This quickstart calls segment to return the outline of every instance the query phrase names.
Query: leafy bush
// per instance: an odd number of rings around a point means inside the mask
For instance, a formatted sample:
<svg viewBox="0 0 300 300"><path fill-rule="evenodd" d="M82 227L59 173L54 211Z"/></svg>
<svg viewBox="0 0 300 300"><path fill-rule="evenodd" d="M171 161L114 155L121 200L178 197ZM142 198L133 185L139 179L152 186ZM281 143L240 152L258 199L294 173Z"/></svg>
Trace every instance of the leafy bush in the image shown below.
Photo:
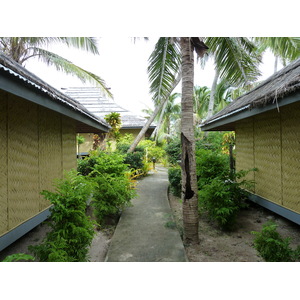
<svg viewBox="0 0 300 300"><path fill-rule="evenodd" d="M127 206L130 205L130 201L135 195L135 191L131 187L131 183L129 179L123 174L122 176L118 176L115 174L111 174L103 173L99 172L93 179L96 184L93 194L93 200L92 205L95 209L94 213L100 225L104 221L105 217L110 216L119 215L122 210Z"/></svg>
<svg viewBox="0 0 300 300"><path fill-rule="evenodd" d="M172 141L165 146L165 150L167 154L169 163L173 165L174 165L178 164L178 160L181 160L181 143L179 139Z"/></svg>
<svg viewBox="0 0 300 300"><path fill-rule="evenodd" d="M218 177L211 180L209 184L205 185L199 192L199 205L200 209L207 211L210 218L218 223L222 230L232 230L235 224L237 215L241 208L246 207L245 200L247 196L247 192L240 188L240 183L235 182L228 180L224 180Z"/></svg>
<svg viewBox="0 0 300 300"><path fill-rule="evenodd" d="M99 152L98 156L89 158L95 162L91 171L89 174L89 178L94 184L92 205L94 208L94 213L97 220L100 224L104 221L105 217L119 214L122 209L130 203L130 199L135 196L135 191L132 189L131 178L127 176L129 171L128 164L124 164L124 155L116 152L111 153Z"/></svg>
<svg viewBox="0 0 300 300"><path fill-rule="evenodd" d="M175 196L180 197L181 195L181 188L182 190L181 181L181 168L179 167L172 167L168 169L168 178L170 183L170 187L171 191Z"/></svg>
<svg viewBox="0 0 300 300"><path fill-rule="evenodd" d="M143 173L144 165L143 158L144 160L143 153L139 152L134 152L132 153L127 153L125 156L124 163L128 164L128 165L130 169L134 169L136 172L141 174Z"/></svg>
<svg viewBox="0 0 300 300"><path fill-rule="evenodd" d="M224 154L220 153L216 153L211 150L200 149L196 151L196 166L197 172L198 188L201 189L206 185L210 183L214 178L226 178L226 176L229 176L229 163L228 156Z"/></svg>
<svg viewBox="0 0 300 300"><path fill-rule="evenodd" d="M267 262L292 262L298 260L300 257L300 247L299 245L295 251L290 246L290 238L285 238L281 237L277 230L277 225L273 221L269 221L264 224L261 232L257 232L253 231L254 232L250 232L255 235L254 243L254 247L258 252L261 257Z"/></svg>
<svg viewBox="0 0 300 300"><path fill-rule="evenodd" d="M77 171L82 175L86 176L90 174L94 168L94 167L97 162L97 158L95 157L87 157L83 159L79 159L77 162Z"/></svg>
<svg viewBox="0 0 300 300"><path fill-rule="evenodd" d="M156 162L160 162L166 155L166 153L164 149L162 147L156 146L155 142L150 140L144 140L140 142L139 146L143 148L147 157L147 161L151 162L153 157L157 158L156 159Z"/></svg>
<svg viewBox="0 0 300 300"><path fill-rule="evenodd" d="M213 132L203 133L202 131L201 136L201 137L197 139L196 144L196 149L205 149L214 151L221 152L222 148L223 134L225 133L221 132Z"/></svg>
<svg viewBox="0 0 300 300"><path fill-rule="evenodd" d="M44 191L40 193L54 205L50 208L51 214L50 226L52 229L41 244L36 246L30 246L29 249L43 262L72 262L87 261L88 246L91 244L94 233L94 224L86 214L86 201L92 190L92 186L83 175L78 175L74 170L65 174L65 178L57 180L55 184L56 192Z"/></svg>
<svg viewBox="0 0 300 300"><path fill-rule="evenodd" d="M31 260L33 261L36 259L32 256L27 254L21 253L15 253L17 254L13 254L5 257L3 261L4 262L12 262L23 261L27 261Z"/></svg>

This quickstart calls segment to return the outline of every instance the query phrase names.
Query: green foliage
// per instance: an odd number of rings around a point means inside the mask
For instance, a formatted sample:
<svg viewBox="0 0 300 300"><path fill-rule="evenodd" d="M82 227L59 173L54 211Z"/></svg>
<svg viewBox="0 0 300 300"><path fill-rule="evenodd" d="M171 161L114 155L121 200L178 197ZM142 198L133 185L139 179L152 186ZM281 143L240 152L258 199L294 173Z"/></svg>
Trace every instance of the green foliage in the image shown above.
<svg viewBox="0 0 300 300"><path fill-rule="evenodd" d="M264 224L261 232L257 232L253 231L254 232L250 232L255 235L254 243L254 247L258 252L261 257L267 262L292 262L298 260L300 257L300 245L294 251L290 246L290 238L283 238L277 231L277 225L271 220Z"/></svg>
<svg viewBox="0 0 300 300"><path fill-rule="evenodd" d="M40 261L61 262L61 261L70 262L87 261L88 246L91 244L94 233L94 224L86 215L86 203L88 198L91 193L93 186L84 176L78 174L73 170L65 174L65 178L57 180L55 184L56 192L44 191L40 193L54 205L50 208L51 214L50 226L52 230L47 235L43 242L39 245L28 248L38 257Z"/></svg>
<svg viewBox="0 0 300 300"><path fill-rule="evenodd" d="M104 119L111 127L111 129L109 131L108 137L113 139L118 140L120 137L121 120L121 116L120 113L114 112L109 113L111 114L105 115Z"/></svg>
<svg viewBox="0 0 300 300"><path fill-rule="evenodd" d="M89 180L94 184L92 205L94 208L94 214L99 224L103 223L105 217L118 214L125 207L130 204L130 200L135 196L135 192L132 187L131 178L127 176L129 169L129 165L125 163L124 157L125 156L117 152L107 153L100 151L96 155L81 161L78 167L78 171L82 174L88 175Z"/></svg>
<svg viewBox="0 0 300 300"><path fill-rule="evenodd" d="M135 152L131 153L126 153L124 161L125 164L129 165L130 170L131 169L138 170L142 171L144 167L144 163L143 160L144 156L142 152Z"/></svg>
<svg viewBox="0 0 300 300"><path fill-rule="evenodd" d="M229 160L228 156L219 152L215 152L211 150L200 149L196 151L196 164L197 172L198 188L201 189L206 185L210 183L213 179L217 177L222 178L226 178L226 176L229 176Z"/></svg>
<svg viewBox="0 0 300 300"><path fill-rule="evenodd" d="M154 157L156 158L156 162L160 162L166 155L166 154L165 150L161 147L160 146L156 146L155 142L150 140L144 140L140 142L139 146L142 147L147 155L147 159L149 162L153 160L151 159Z"/></svg>
<svg viewBox="0 0 300 300"><path fill-rule="evenodd" d="M214 151L221 152L222 150L222 145L224 132L210 132L206 133L202 132L200 133L200 137L197 138L196 143L196 150L201 149L206 149Z"/></svg>
<svg viewBox="0 0 300 300"><path fill-rule="evenodd" d="M172 167L168 169L168 178L170 183L170 187L171 191L175 196L180 197L181 195L181 188L182 190L181 181L181 169L178 165L177 167Z"/></svg>
<svg viewBox="0 0 300 300"><path fill-rule="evenodd" d="M208 212L211 219L217 222L220 227L225 230L233 229L235 224L237 215L241 208L245 206L245 200L248 194L244 188L248 189L252 187L253 182L241 179L249 172L256 170L240 171L235 173L231 173L229 167L229 159L227 155L220 152L206 149L200 149L196 151L196 158L197 176L199 192L199 208Z"/></svg>
<svg viewBox="0 0 300 300"><path fill-rule="evenodd" d="M181 141L178 139L177 139L170 142L165 146L165 150L167 154L169 163L172 165L174 165L178 164L178 160L181 160Z"/></svg>
<svg viewBox="0 0 300 300"><path fill-rule="evenodd" d="M32 256L27 254L21 253L16 253L18 254L13 254L6 257L5 258L3 261L4 262L9 262L26 261L30 260L34 261L36 259Z"/></svg>
<svg viewBox="0 0 300 300"><path fill-rule="evenodd" d="M132 189L130 180L124 174L120 175L104 173L99 170L93 180L96 184L96 188L94 189L92 205L95 209L94 213L96 217L99 224L103 223L105 217L110 216L118 215L125 207L130 205L130 201L135 195L135 190Z"/></svg>
<svg viewBox="0 0 300 300"><path fill-rule="evenodd" d="M97 162L97 158L94 156L90 157L87 157L83 159L79 159L77 162L77 171L82 175L86 176L90 174L94 168L94 167Z"/></svg>
<svg viewBox="0 0 300 300"><path fill-rule="evenodd" d="M246 207L246 205L244 201L247 197L247 192L240 187L245 183L228 180L230 179L225 180L219 177L211 179L209 183L203 186L199 193L199 206L200 210L206 210L210 218L218 223L222 230L230 230L234 227L236 220L237 215L241 208Z"/></svg>
<svg viewBox="0 0 300 300"><path fill-rule="evenodd" d="M84 143L85 142L85 138L83 136L77 135L76 138L78 145L80 145Z"/></svg>

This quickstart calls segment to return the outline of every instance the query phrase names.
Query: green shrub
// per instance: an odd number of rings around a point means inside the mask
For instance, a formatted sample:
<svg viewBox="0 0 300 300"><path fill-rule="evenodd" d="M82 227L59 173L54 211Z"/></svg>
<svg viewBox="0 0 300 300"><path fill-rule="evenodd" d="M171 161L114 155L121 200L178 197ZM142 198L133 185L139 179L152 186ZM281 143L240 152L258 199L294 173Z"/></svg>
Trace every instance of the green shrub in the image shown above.
<svg viewBox="0 0 300 300"><path fill-rule="evenodd" d="M79 159L77 162L77 171L82 175L86 176L90 174L94 168L94 167L97 162L97 158L95 157L87 157L83 159Z"/></svg>
<svg viewBox="0 0 300 300"><path fill-rule="evenodd" d="M202 131L201 137L197 139L196 144L196 148L197 150L202 149L213 150L211 151L217 152L221 152L222 148L222 146L223 136L224 132L209 132L204 134Z"/></svg>
<svg viewBox="0 0 300 300"><path fill-rule="evenodd" d="M139 146L143 148L145 152L146 158L147 156L147 161L151 162L153 157L157 158L156 159L156 162L160 162L166 155L166 154L165 150L161 147L160 146L156 146L155 142L150 140L144 140L140 142Z"/></svg>
<svg viewBox="0 0 300 300"><path fill-rule="evenodd" d="M216 153L211 150L200 149L196 151L196 166L197 172L198 188L202 190L203 186L209 184L212 179L216 178L226 178L229 174L229 159L227 155L220 153Z"/></svg>
<svg viewBox="0 0 300 300"><path fill-rule="evenodd" d="M17 254L13 254L5 257L3 261L4 262L12 262L23 261L27 261L31 260L33 261L36 259L32 256L27 254L21 253L15 253Z"/></svg>
<svg viewBox="0 0 300 300"><path fill-rule="evenodd" d="M242 171L237 173L234 180L230 180L229 177L217 177L210 180L208 184L204 185L199 192L199 206L200 210L206 210L210 218L218 223L222 230L229 230L233 229L236 222L236 217L241 208L247 207L245 200L247 199L248 193L246 190L242 189L243 186L248 188L251 186L252 182L245 180L240 180L246 173L253 170L246 171L248 172ZM239 181L237 182L237 178Z"/></svg>
<svg viewBox="0 0 300 300"><path fill-rule="evenodd" d="M130 181L124 174L121 176L116 176L115 174L111 174L103 173L99 172L93 179L96 184L96 188L94 189L93 196L92 206L94 207L94 213L96 217L99 224L102 224L105 218L106 217L119 215L125 207L130 205L130 201L135 195L135 190L131 189Z"/></svg>
<svg viewBox="0 0 300 300"><path fill-rule="evenodd" d="M175 196L180 197L181 195L181 188L182 190L181 181L181 168L179 167L172 167L168 169L168 178L170 183L170 187L171 191Z"/></svg>
<svg viewBox="0 0 300 300"><path fill-rule="evenodd" d="M92 184L86 180L85 176L79 175L74 170L65 174L65 178L57 180L55 184L56 192L44 191L40 193L54 205L50 208L51 214L50 224L51 230L41 244L36 246L30 246L30 249L40 261L44 262L48 261L53 262L72 262L87 261L88 247L91 243L94 235L94 224L86 214L86 202L92 190Z"/></svg>
<svg viewBox="0 0 300 300"><path fill-rule="evenodd" d="M174 165L178 164L178 161L181 160L181 141L178 139L172 141L165 146L165 150L167 154L169 163L172 165Z"/></svg>
<svg viewBox="0 0 300 300"><path fill-rule="evenodd" d="M124 162L124 155L122 155L116 152L108 153L101 151L96 158L96 163L94 166L94 170L101 170L102 173L121 175L128 169L128 164L127 166Z"/></svg>
<svg viewBox="0 0 300 300"><path fill-rule="evenodd" d="M132 153L127 153L125 156L124 163L129 165L129 167L130 169L139 170L142 172L142 171L144 167L144 163L143 161L144 157L142 152L134 152Z"/></svg>
<svg viewBox="0 0 300 300"><path fill-rule="evenodd" d="M96 162L92 170L89 175L90 180L94 183L92 206L94 207L94 213L98 223L102 224L105 218L105 217L119 214L122 209L130 204L130 200L135 196L135 192L132 188L130 178L126 175L129 169L127 164L124 163L124 155L116 152L110 153L100 152L96 158Z"/></svg>
<svg viewBox="0 0 300 300"><path fill-rule="evenodd" d="M290 238L282 238L277 231L277 225L271 220L264 224L261 232L257 232L253 231L254 232L250 232L255 235L254 243L254 247L258 252L261 257L267 262L292 262L298 260L300 257L300 249L299 245L295 251L290 246Z"/></svg>

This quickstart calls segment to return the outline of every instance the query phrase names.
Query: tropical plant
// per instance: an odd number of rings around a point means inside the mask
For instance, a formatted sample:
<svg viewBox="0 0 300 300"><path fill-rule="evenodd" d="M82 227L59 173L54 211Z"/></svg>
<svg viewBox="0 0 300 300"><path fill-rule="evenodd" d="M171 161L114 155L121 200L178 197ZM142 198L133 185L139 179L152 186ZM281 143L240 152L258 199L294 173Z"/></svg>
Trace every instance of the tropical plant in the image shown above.
<svg viewBox="0 0 300 300"><path fill-rule="evenodd" d="M79 262L87 261L88 248L92 241L94 234L94 222L86 215L87 201L93 188L93 184L83 176L78 174L75 170L66 173L64 179L57 179L55 183L56 191L52 192L44 190L41 194L52 203L51 212L50 226L52 230L47 233L46 237L40 245L28 247L41 262Z"/></svg>
<svg viewBox="0 0 300 300"><path fill-rule="evenodd" d="M206 117L208 110L209 101L210 97L210 89L206 86L201 87L199 86L195 86L194 89L194 97L193 95L194 101L194 111L198 116L201 119L199 120L203 120Z"/></svg>
<svg viewBox="0 0 300 300"><path fill-rule="evenodd" d="M181 103L182 113L181 123L182 157L182 163L183 207L185 239L189 242L198 243L198 211L197 190L194 151L193 104L193 89L194 49L199 57L203 57L208 48L212 48L216 45L214 52L217 67L220 72L220 77L230 77L230 80L236 84L240 84L246 79L252 78L252 75L257 74L257 60L253 54L255 48L247 39L232 44L236 47L241 44L243 47L243 51L233 51L229 44L217 38L205 38L204 41L199 38L167 38L159 39L153 52L149 60L149 68L150 90L153 95L153 100L156 106L153 115L145 125L141 132L146 131L152 121L182 77L182 99ZM133 151L142 136L138 136L128 151Z"/></svg>
<svg viewBox="0 0 300 300"><path fill-rule="evenodd" d="M63 71L64 73L73 75L80 79L83 82L89 82L97 85L103 89L109 97L113 97L108 87L106 86L105 81L98 76L76 65L67 59L60 56L48 50L49 46L57 43L78 49L83 50L96 55L99 54L97 46L96 39L91 37L0 37L0 51L7 55L17 62L24 66L28 59L36 58L49 66L54 66L57 71Z"/></svg>
<svg viewBox="0 0 300 300"><path fill-rule="evenodd" d="M120 113L114 112L109 113L111 114L105 115L104 119L111 127L110 131L109 129L109 135L108 133L109 138L117 141L120 137L120 130L122 122L121 121L121 117Z"/></svg>
<svg viewBox="0 0 300 300"><path fill-rule="evenodd" d="M267 50L269 50L273 53L275 57L274 72L277 72L277 67L278 59L280 59L284 66L289 62L290 62L300 57L300 37L256 37L252 39L257 44L259 53L263 53Z"/></svg>
<svg viewBox="0 0 300 300"><path fill-rule="evenodd" d="M182 196L181 195L181 168L178 166L174 166L176 167L170 167L168 170L168 179L170 183L170 189L173 194L174 195L178 197Z"/></svg>
<svg viewBox="0 0 300 300"><path fill-rule="evenodd" d="M2 262L12 262L23 261L27 261L31 260L33 261L36 259L31 255L30 255L23 253L15 253L17 254L13 254L6 257L4 259Z"/></svg>
<svg viewBox="0 0 300 300"><path fill-rule="evenodd" d="M164 104L159 115L160 115L155 131L153 132L153 136L155 136L155 140L157 141L159 134L160 129L162 129L164 136L166 139L170 138L170 131L171 123L180 118L181 107L179 103L175 103L175 100L181 95L178 93L174 93L169 96L169 98Z"/></svg>
<svg viewBox="0 0 300 300"><path fill-rule="evenodd" d="M291 238L283 238L277 231L278 224L271 220L264 224L261 232L252 231L251 233L255 235L254 243L254 247L258 252L261 257L267 262L289 262L298 261L300 257L300 245L294 251L290 246L290 242Z"/></svg>

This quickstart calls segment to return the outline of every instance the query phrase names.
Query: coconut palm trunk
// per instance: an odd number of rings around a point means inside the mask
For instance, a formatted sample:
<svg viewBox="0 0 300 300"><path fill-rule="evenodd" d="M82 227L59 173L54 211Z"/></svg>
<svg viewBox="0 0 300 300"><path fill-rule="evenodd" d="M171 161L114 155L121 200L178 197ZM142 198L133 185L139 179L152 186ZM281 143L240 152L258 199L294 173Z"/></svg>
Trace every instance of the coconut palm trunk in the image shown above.
<svg viewBox="0 0 300 300"><path fill-rule="evenodd" d="M194 76L194 61L193 46L190 41L190 38L181 38L182 70L182 96L181 105L182 109L181 126L181 138L182 154L181 158L182 178L182 189L183 211L184 233L184 238L187 243L195 244L199 243L198 230L198 224L199 220L198 215L198 197L196 172L195 149L195 142L193 118L193 98Z"/></svg>
<svg viewBox="0 0 300 300"><path fill-rule="evenodd" d="M208 110L207 119L211 117L213 114L215 101L215 97L217 86L217 84L219 76L219 71L217 70L216 69L215 74L211 89L210 97Z"/></svg>
<svg viewBox="0 0 300 300"><path fill-rule="evenodd" d="M129 153L133 152L136 147L140 141L141 141L149 127L159 112L163 107L169 98L169 97L172 92L176 87L180 81L181 79L181 73L180 71L169 93L163 100L160 104L156 106L154 111L153 113L143 127L131 145L128 151L128 153Z"/></svg>

